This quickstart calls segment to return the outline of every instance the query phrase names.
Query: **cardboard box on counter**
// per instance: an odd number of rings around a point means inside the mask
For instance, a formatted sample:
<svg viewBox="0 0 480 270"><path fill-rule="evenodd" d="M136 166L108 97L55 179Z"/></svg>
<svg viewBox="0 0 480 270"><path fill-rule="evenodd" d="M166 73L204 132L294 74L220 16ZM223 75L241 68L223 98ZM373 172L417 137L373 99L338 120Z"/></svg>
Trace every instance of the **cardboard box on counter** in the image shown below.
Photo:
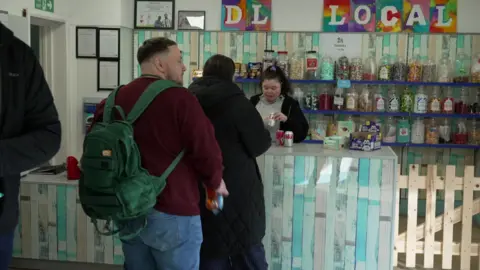
<svg viewBox="0 0 480 270"><path fill-rule="evenodd" d="M326 137L323 142L323 145L325 149L335 150L339 150L343 148L347 148L348 146L348 138L343 136L329 136L331 137Z"/></svg>
<svg viewBox="0 0 480 270"><path fill-rule="evenodd" d="M377 150L381 148L381 134L374 132L352 132L350 138L350 147L348 147L352 150L369 151Z"/></svg>

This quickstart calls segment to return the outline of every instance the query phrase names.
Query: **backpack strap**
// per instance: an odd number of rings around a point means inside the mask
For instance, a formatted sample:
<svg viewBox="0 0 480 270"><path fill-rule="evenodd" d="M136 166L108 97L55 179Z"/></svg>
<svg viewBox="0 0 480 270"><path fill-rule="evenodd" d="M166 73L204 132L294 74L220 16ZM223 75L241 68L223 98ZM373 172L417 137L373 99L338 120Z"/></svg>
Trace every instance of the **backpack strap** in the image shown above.
<svg viewBox="0 0 480 270"><path fill-rule="evenodd" d="M140 117L145 110L155 98L159 94L165 90L174 87L180 87L177 83L167 80L156 80L150 84L137 101L132 109L128 115L126 121L132 124Z"/></svg>
<svg viewBox="0 0 480 270"><path fill-rule="evenodd" d="M122 108L120 107L115 105L115 100L116 96L119 91L119 89L124 85L120 85L108 96L106 100L102 120L103 118L103 122L107 123L111 123L114 118L113 115L113 109L116 108L116 109L125 120L125 116Z"/></svg>

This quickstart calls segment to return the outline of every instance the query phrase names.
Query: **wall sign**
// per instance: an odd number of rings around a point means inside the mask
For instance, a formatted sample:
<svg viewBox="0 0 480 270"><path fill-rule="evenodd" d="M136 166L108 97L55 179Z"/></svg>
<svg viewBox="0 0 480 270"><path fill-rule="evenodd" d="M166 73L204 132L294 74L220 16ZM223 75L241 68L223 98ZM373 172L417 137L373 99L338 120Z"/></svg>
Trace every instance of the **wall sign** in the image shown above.
<svg viewBox="0 0 480 270"><path fill-rule="evenodd" d="M272 0L254 0L250 1L240 0L222 0L221 29L223 31L271 31L271 25L272 11L271 13Z"/></svg>
<svg viewBox="0 0 480 270"><path fill-rule="evenodd" d="M323 32L396 32L435 33L455 33L457 24L457 0L351 0L324 0L324 7Z"/></svg>

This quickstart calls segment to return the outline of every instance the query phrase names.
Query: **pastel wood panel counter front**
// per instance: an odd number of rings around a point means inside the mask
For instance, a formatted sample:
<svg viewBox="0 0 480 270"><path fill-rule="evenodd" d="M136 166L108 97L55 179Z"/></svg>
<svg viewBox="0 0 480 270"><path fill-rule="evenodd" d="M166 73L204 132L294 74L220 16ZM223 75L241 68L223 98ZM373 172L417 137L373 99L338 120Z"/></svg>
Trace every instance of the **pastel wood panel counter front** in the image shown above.
<svg viewBox="0 0 480 270"><path fill-rule="evenodd" d="M397 156L389 147L373 152L363 152L342 150L338 151L325 150L319 145L298 144L291 148L274 147L258 160L262 170L265 193L267 224L266 236L263 241L266 249L267 259L272 270L334 270L338 269L353 270L382 270L393 269L393 243L395 210Z"/></svg>

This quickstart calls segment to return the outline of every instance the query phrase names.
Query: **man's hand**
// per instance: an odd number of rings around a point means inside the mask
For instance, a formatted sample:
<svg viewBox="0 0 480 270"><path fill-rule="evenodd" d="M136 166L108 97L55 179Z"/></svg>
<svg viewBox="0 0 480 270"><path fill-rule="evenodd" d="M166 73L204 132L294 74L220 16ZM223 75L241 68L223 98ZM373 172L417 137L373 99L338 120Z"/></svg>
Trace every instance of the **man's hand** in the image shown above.
<svg viewBox="0 0 480 270"><path fill-rule="evenodd" d="M229 193L226 187L224 180L222 178L222 180L219 187L217 188L216 193L217 193L225 197L228 197Z"/></svg>

